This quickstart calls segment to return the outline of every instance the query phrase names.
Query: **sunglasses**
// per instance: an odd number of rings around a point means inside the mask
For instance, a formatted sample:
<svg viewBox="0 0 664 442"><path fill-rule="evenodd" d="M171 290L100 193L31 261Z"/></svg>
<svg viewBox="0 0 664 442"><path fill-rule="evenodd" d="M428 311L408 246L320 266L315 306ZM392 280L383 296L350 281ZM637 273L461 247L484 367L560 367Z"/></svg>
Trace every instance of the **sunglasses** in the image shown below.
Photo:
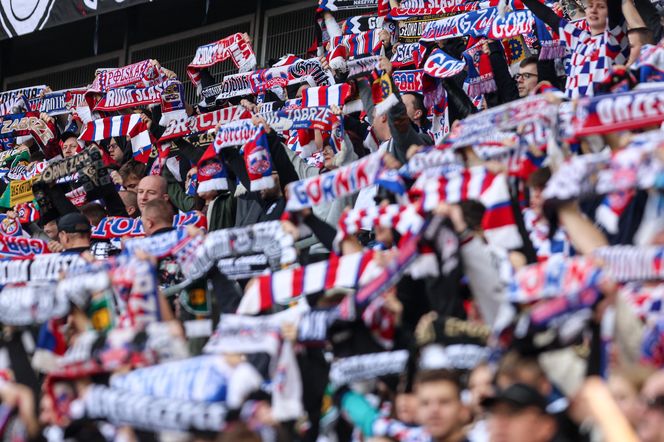
<svg viewBox="0 0 664 442"><path fill-rule="evenodd" d="M513 76L515 81L519 81L522 77L525 80L527 80L534 77L536 78L537 76L537 74L529 73L518 73Z"/></svg>

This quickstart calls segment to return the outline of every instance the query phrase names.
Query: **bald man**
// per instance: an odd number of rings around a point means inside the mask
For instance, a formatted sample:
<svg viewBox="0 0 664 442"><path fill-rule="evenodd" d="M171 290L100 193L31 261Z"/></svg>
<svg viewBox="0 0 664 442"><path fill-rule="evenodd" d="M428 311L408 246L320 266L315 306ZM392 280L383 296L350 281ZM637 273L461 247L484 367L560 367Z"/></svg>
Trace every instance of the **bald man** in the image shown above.
<svg viewBox="0 0 664 442"><path fill-rule="evenodd" d="M171 204L167 201L158 198L147 202L144 206L141 218L145 234L149 236L173 230L173 224L174 212Z"/></svg>
<svg viewBox="0 0 664 442"><path fill-rule="evenodd" d="M137 187L137 201L140 212L143 213L146 203L153 200L159 199L169 202L169 197L167 189L167 180L161 176L149 175L141 179Z"/></svg>

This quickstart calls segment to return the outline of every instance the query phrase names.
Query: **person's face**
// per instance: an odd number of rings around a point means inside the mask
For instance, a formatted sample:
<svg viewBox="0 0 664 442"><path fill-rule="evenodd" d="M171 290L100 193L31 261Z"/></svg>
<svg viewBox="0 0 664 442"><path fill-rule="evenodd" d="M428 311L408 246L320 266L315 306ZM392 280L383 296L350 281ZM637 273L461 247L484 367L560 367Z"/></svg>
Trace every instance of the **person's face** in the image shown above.
<svg viewBox="0 0 664 442"><path fill-rule="evenodd" d="M552 437L555 429L551 418L543 414L535 407L529 407L521 409L516 409L506 404L498 404L491 411L488 421L488 429L491 442L546 442Z"/></svg>
<svg viewBox="0 0 664 442"><path fill-rule="evenodd" d="M111 139L108 146L109 155L110 155L112 159L118 163L122 163L121 162L124 156L122 150L115 139Z"/></svg>
<svg viewBox="0 0 664 442"><path fill-rule="evenodd" d="M632 425L636 426L640 416L638 392L623 376L611 376L608 381L608 387L622 412L623 412Z"/></svg>
<svg viewBox="0 0 664 442"><path fill-rule="evenodd" d="M515 77L516 78L518 91L520 97L524 97L528 95L532 90L534 90L538 82L538 75L537 64L533 63L520 67L519 72Z"/></svg>
<svg viewBox="0 0 664 442"><path fill-rule="evenodd" d="M660 442L664 441L664 374L658 372L647 380L641 392L642 403L640 417L637 427L637 431L641 441L646 442Z"/></svg>
<svg viewBox="0 0 664 442"><path fill-rule="evenodd" d="M628 32L628 37L630 48L630 55L629 59L627 63L628 66L634 63L638 58L640 54L643 43L642 35L638 32Z"/></svg>
<svg viewBox="0 0 664 442"><path fill-rule="evenodd" d="M138 185L141 179L141 177L139 177L133 174L129 174L123 181L122 186L128 191L130 191L136 193L137 191Z"/></svg>
<svg viewBox="0 0 664 442"><path fill-rule="evenodd" d="M67 158L75 155L79 147L77 139L74 137L70 137L63 142L62 149L63 158Z"/></svg>
<svg viewBox="0 0 664 442"><path fill-rule="evenodd" d="M471 394L472 407L474 412L478 413L482 412L480 404L481 400L492 395L493 393L493 388L492 384L493 376L491 369L487 366L482 365L472 371L469 378L468 387Z"/></svg>
<svg viewBox="0 0 664 442"><path fill-rule="evenodd" d="M417 405L417 419L419 424L434 438L445 438L460 430L464 424L466 419L466 411L460 400L456 386L452 383L447 381L436 381L419 384L416 389Z"/></svg>
<svg viewBox="0 0 664 442"><path fill-rule="evenodd" d="M381 116L375 115L372 122L372 126L374 134L379 141L382 142L389 140L391 137L390 130L387 121L387 115L379 115Z"/></svg>
<svg viewBox="0 0 664 442"><path fill-rule="evenodd" d="M264 200L269 201L277 199L281 195L281 191L279 178L277 172L271 174L275 184L271 188L265 189L260 190L259 193L260 197Z"/></svg>
<svg viewBox="0 0 664 442"><path fill-rule="evenodd" d="M538 216L542 215L542 210L544 202L542 195L543 189L539 188L531 187L529 192L530 198L530 207L533 212Z"/></svg>
<svg viewBox="0 0 664 442"><path fill-rule="evenodd" d="M394 244L394 236L391 228L380 226L376 226L374 230L375 236L375 240L389 248Z"/></svg>
<svg viewBox="0 0 664 442"><path fill-rule="evenodd" d="M586 8L586 16L590 29L594 34L603 32L605 30L608 16L608 9L606 0L588 0Z"/></svg>
<svg viewBox="0 0 664 442"><path fill-rule="evenodd" d="M327 145L323 147L324 166L327 170L331 170L337 168L337 167L334 162L334 158L335 154L334 151L331 146Z"/></svg>
<svg viewBox="0 0 664 442"><path fill-rule="evenodd" d="M416 108L416 101L415 97L411 94L406 94L402 96L402 100L405 106L407 115L412 122L418 126L420 126L420 119L422 116L422 111Z"/></svg>
<svg viewBox="0 0 664 442"><path fill-rule="evenodd" d="M49 239L54 240L58 240L58 230L56 221L51 221L44 225L44 232L48 237Z"/></svg>
<svg viewBox="0 0 664 442"><path fill-rule="evenodd" d="M395 401L395 407L396 417L399 421L407 423L413 423L416 421L417 407L417 399L415 395L411 393L401 393L396 396Z"/></svg>
<svg viewBox="0 0 664 442"><path fill-rule="evenodd" d="M139 183L137 189L137 201L140 212L143 212L146 204L150 201L161 198L167 200L167 194L164 194L157 177L149 176L143 178Z"/></svg>

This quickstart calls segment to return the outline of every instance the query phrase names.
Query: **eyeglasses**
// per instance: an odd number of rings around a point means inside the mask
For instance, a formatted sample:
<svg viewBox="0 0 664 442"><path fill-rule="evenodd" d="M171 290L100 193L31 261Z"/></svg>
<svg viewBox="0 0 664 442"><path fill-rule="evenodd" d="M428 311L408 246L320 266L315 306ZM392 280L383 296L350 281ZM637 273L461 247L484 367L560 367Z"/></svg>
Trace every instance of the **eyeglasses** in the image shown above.
<svg viewBox="0 0 664 442"><path fill-rule="evenodd" d="M113 143L108 145L109 149L112 149L119 148L119 145L115 143Z"/></svg>
<svg viewBox="0 0 664 442"><path fill-rule="evenodd" d="M657 397L651 398L642 397L641 399L648 409L664 411L664 395L658 395Z"/></svg>
<svg viewBox="0 0 664 442"><path fill-rule="evenodd" d="M515 81L518 81L522 79L527 80L533 77L537 78L536 77L539 75L532 73L517 73L513 77Z"/></svg>

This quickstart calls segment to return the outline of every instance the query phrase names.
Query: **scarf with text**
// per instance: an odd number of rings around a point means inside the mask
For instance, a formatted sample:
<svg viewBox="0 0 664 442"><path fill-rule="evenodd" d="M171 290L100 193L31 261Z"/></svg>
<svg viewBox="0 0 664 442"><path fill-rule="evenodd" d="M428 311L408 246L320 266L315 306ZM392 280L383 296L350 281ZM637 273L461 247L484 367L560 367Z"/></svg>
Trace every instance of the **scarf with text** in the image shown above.
<svg viewBox="0 0 664 442"><path fill-rule="evenodd" d="M373 379L383 376L390 375L396 375L404 373L409 357L409 352L406 350L398 350L389 352L372 353L342 358L335 361L331 364L329 377L330 381L333 385L340 386L356 382Z"/></svg>
<svg viewBox="0 0 664 442"><path fill-rule="evenodd" d="M179 81L170 79L162 83L143 88L126 87L111 89L104 93L101 97L91 109L95 111L112 112L130 108L140 107L144 107L149 105L160 104L162 100L162 94L172 94L174 89L181 83Z"/></svg>
<svg viewBox="0 0 664 442"><path fill-rule="evenodd" d="M140 84L144 86L154 85L161 82L163 78L162 73L151 60L143 60L143 61L117 68L103 68L97 69L95 78L89 90L95 92L105 92L110 89Z"/></svg>
<svg viewBox="0 0 664 442"><path fill-rule="evenodd" d="M423 67L424 72L428 75L438 78L446 78L454 76L460 73L466 66L466 62L463 60L459 60L447 54L440 48L436 48L426 60Z"/></svg>
<svg viewBox="0 0 664 442"><path fill-rule="evenodd" d="M392 74L392 78L395 85L400 93L415 92L422 92L422 82L423 70L405 70L401 71L397 71Z"/></svg>
<svg viewBox="0 0 664 442"><path fill-rule="evenodd" d="M181 264L181 271L186 278L193 280L201 278L219 261L226 258L253 257L264 257L265 264L257 272L258 274L268 267L275 270L294 263L297 259L297 254L294 245L294 241L291 235L284 231L280 221L270 221L243 227L218 230L207 234L202 244L195 251L190 258ZM223 265L221 271L224 272Z"/></svg>
<svg viewBox="0 0 664 442"><path fill-rule="evenodd" d="M365 9L376 10L379 0L319 0L318 5L318 11L332 11L330 12L349 10L356 10Z"/></svg>
<svg viewBox="0 0 664 442"><path fill-rule="evenodd" d="M238 105L209 112L181 119L171 120L159 140L160 144L166 141L215 129L218 124L224 125L238 120L251 118L251 114L246 108Z"/></svg>
<svg viewBox="0 0 664 442"><path fill-rule="evenodd" d="M204 45L198 47L193 60L187 67L187 74L191 80L194 86L198 87L200 83L200 70L209 67L226 60L231 59L240 72L245 72L253 70L256 65L256 57L250 43L246 41L241 33L236 33L217 41Z"/></svg>
<svg viewBox="0 0 664 442"><path fill-rule="evenodd" d="M169 398L144 395L129 391L93 384L87 389L83 400L85 416L91 419L102 419L118 426L128 425L134 428L150 431L162 431L166 430L181 431L210 431L217 432L224 429L227 410L223 403L209 403L198 401L174 401ZM163 416L169 416L168 421L164 422Z"/></svg>
<svg viewBox="0 0 664 442"><path fill-rule="evenodd" d="M467 69L467 76L465 82L468 87L468 96L476 96L496 91L496 85L493 72L488 54L484 53L483 46L486 40L480 39L477 43L465 50L463 54Z"/></svg>
<svg viewBox="0 0 664 442"><path fill-rule="evenodd" d="M0 322L7 325L18 326L28 326L43 323L53 318L63 318L69 311L69 300L65 297L57 296L53 283L39 283L15 284L4 286L0 292Z"/></svg>
<svg viewBox="0 0 664 442"><path fill-rule="evenodd" d="M0 286L8 284L24 283L29 282L42 282L57 281L60 277L61 272L66 271L70 268L82 265L86 262L79 255L67 254L48 253L46 254L37 255L32 259L4 259L0 260Z"/></svg>
<svg viewBox="0 0 664 442"><path fill-rule="evenodd" d="M664 88L649 88L644 89L583 98L578 102L574 124L576 136L583 136L608 133L623 130L630 130L658 124L664 122L664 113L662 105L664 101Z"/></svg>
<svg viewBox="0 0 664 442"><path fill-rule="evenodd" d="M144 236L145 234L140 218L116 217L104 217L98 225L93 227L91 234L91 239L105 239L120 238L126 236L134 237L135 236ZM173 227L192 225L203 229L207 229L207 221L206 217L198 212L185 212L187 213L175 215L173 221Z"/></svg>
<svg viewBox="0 0 664 442"><path fill-rule="evenodd" d="M311 86L322 86L334 84L334 79L329 72L324 70L319 60L315 59L297 59L291 64L226 76L221 83L204 88L201 93L204 98L209 99L214 98L218 100L224 100L239 96L256 94L277 88L283 88L290 84L296 84L306 80Z"/></svg>
<svg viewBox="0 0 664 442"><path fill-rule="evenodd" d="M373 185L383 167L383 152L376 152L350 164L320 175L291 183L287 187L289 196L286 207L287 210L299 210L303 208L314 206L321 203L330 203L341 197L357 192L363 188Z"/></svg>
<svg viewBox="0 0 664 442"><path fill-rule="evenodd" d="M47 253L51 253L45 241L38 239L22 237L8 236L0 233L0 258L11 258L15 257L32 258L36 255Z"/></svg>
<svg viewBox="0 0 664 442"><path fill-rule="evenodd" d="M55 136L55 127L53 123L48 123L39 118L39 112L26 112L24 113L6 115L0 119L0 138L15 138L19 136L25 136L30 135L42 150Z"/></svg>
<svg viewBox="0 0 664 442"><path fill-rule="evenodd" d="M463 0L405 0L400 2L398 6L390 8L390 17L395 20L401 20L412 17L431 15L444 15L457 14L461 12L473 11L479 8L479 2Z"/></svg>

